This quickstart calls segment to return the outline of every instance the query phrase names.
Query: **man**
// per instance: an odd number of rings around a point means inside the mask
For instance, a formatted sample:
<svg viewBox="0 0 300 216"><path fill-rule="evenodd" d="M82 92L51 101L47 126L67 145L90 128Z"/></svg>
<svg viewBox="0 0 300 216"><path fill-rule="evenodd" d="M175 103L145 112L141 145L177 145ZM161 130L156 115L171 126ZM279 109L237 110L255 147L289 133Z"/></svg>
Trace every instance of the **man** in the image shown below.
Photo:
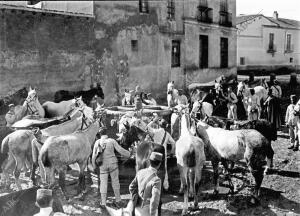
<svg viewBox="0 0 300 216"><path fill-rule="evenodd" d="M36 201L36 206L40 208L40 212L34 215L35 216L65 216L66 214L59 212L55 212L54 214L53 210L52 205L53 207L53 201L52 190L46 189L39 189L37 190Z"/></svg>
<svg viewBox="0 0 300 216"><path fill-rule="evenodd" d="M178 106L179 105L186 105L188 104L188 100L186 96L183 94L183 90L181 89L179 89L178 92L178 96L176 100Z"/></svg>
<svg viewBox="0 0 300 216"><path fill-rule="evenodd" d="M260 102L258 97L255 93L255 91L252 87L250 90L250 96L247 100L247 105L248 105L247 109L248 113L248 120L253 121L251 120L256 120L260 118L260 111L261 113Z"/></svg>
<svg viewBox="0 0 300 216"><path fill-rule="evenodd" d="M81 80L85 82L82 83L84 83L83 87L83 91L87 91L91 89L93 86L93 75L89 65L87 65L89 64L85 65L84 70L80 77Z"/></svg>
<svg viewBox="0 0 300 216"><path fill-rule="evenodd" d="M168 123L163 119L160 119L158 115L156 114L154 118L148 125L150 136L152 136L153 142L156 143L161 144L165 149L165 155L167 155L168 145L171 145L171 154L175 155L175 142L171 135L166 131ZM167 172L166 170L166 172L163 184L164 189L167 191L169 188L168 176ZM155 129L155 125L158 124L159 129ZM167 161L167 160L165 160L165 165L167 171Z"/></svg>
<svg viewBox="0 0 300 216"><path fill-rule="evenodd" d="M158 177L157 172L161 164L163 157L161 153L156 152L152 152L150 156L150 166L137 172L136 176L129 186L129 191L132 197L133 205L134 206L133 211L133 215L135 215L134 212L135 206L139 206L143 208L148 205L149 205L150 216L154 216L158 215L158 209L160 204L161 192L161 179Z"/></svg>
<svg viewBox="0 0 300 216"><path fill-rule="evenodd" d="M6 122L7 122L6 126L9 127L13 125L15 121L16 116L15 115L15 108L14 104L9 104L9 110L5 116Z"/></svg>
<svg viewBox="0 0 300 216"><path fill-rule="evenodd" d="M236 96L232 90L232 88L230 87L228 87L228 97L227 95L226 99L228 102L227 106L228 110L228 117L227 115L228 119L238 120L237 119L237 108L236 104L238 101Z"/></svg>
<svg viewBox="0 0 300 216"><path fill-rule="evenodd" d="M294 109L297 102L297 98L296 95L291 95L290 98L291 103L290 104L287 108L286 112L285 121L286 125L289 129L290 143L290 147L289 145L288 149L294 149L296 145L295 144L296 139L298 130L297 125L298 120L299 122L299 116L295 115L295 113Z"/></svg>

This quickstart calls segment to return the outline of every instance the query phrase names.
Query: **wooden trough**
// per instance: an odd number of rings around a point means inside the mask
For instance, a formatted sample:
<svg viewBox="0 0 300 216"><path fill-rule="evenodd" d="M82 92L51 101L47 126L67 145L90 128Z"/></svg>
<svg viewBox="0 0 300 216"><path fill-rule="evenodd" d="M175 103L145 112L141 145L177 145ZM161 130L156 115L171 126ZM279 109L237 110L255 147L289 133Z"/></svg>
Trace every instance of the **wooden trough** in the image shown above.
<svg viewBox="0 0 300 216"><path fill-rule="evenodd" d="M108 136L113 138L117 138L116 132L117 134L118 132L118 123L117 123L122 116L129 112L134 112L135 110L134 106L112 106L114 107L110 107L106 108L106 117L105 124L107 128ZM143 110L142 114L143 116L147 116L149 117L153 115L153 113L157 113L158 115L159 116L163 118L169 122L170 114L171 116L171 111L168 107L164 106L143 106Z"/></svg>

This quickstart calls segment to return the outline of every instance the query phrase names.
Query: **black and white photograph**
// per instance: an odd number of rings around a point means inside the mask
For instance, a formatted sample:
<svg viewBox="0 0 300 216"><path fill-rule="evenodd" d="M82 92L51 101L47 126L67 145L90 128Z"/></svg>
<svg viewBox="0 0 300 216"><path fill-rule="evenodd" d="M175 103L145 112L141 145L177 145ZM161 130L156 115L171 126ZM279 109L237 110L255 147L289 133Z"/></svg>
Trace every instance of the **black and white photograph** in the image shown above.
<svg viewBox="0 0 300 216"><path fill-rule="evenodd" d="M300 216L300 0L96 0L92 1L0 1L0 216L204 216Z"/></svg>

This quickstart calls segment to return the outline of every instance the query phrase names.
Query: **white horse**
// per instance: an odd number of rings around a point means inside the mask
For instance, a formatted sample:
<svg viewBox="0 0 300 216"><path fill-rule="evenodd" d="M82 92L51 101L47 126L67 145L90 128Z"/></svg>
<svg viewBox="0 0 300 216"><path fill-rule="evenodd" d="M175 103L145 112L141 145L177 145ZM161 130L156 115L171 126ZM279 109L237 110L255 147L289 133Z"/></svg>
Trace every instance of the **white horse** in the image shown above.
<svg viewBox="0 0 300 216"><path fill-rule="evenodd" d="M29 115L36 116L40 118L44 118L45 114L45 112L38 99L37 93L35 89L32 89L30 86L29 90L28 95L24 102L22 106L20 105L15 106L14 110L15 116L15 121L13 122L10 123L12 124L20 120L27 115Z"/></svg>
<svg viewBox="0 0 300 216"><path fill-rule="evenodd" d="M242 94L244 99L243 100L244 106L246 111L247 109L247 107L246 102L250 96L250 89L246 83L242 81L238 83L237 90L237 95ZM268 92L266 88L262 86L256 86L255 88L254 86L255 94L256 95L257 95L261 104L268 98Z"/></svg>
<svg viewBox="0 0 300 216"><path fill-rule="evenodd" d="M193 136L190 130L190 123L189 114L183 110L179 112L181 122L180 135L179 139L176 142L176 151L177 165L180 173L181 183L180 191L184 191L184 205L182 213L183 215L187 213L188 208L188 204L189 190L191 189L194 199L194 208L198 208L198 194L200 186L200 182L202 177L202 172L203 166L206 160L204 149L204 143L199 137Z"/></svg>

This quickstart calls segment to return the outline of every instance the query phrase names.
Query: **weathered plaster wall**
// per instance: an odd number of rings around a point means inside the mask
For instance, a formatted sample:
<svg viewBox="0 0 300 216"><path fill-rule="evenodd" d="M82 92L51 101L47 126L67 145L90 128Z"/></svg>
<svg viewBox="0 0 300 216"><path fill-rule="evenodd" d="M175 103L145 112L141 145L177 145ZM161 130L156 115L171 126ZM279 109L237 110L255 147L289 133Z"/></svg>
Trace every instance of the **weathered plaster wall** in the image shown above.
<svg viewBox="0 0 300 216"><path fill-rule="evenodd" d="M40 95L53 95L54 92L61 89L73 90L82 88L82 82L78 76L82 73L87 60L93 57L92 47L93 43L93 23L85 18L67 17L68 16L35 13L27 12L12 12L8 10L1 10L0 19L0 87L1 85L0 95L6 95L7 93L28 85L36 86Z"/></svg>
<svg viewBox="0 0 300 216"><path fill-rule="evenodd" d="M163 10L160 4L165 5L165 2L157 2L153 1L149 2L150 10L149 14L139 14L138 1L131 1L127 2L121 1L113 1L107 2L103 1L95 2L95 10L96 22L95 26L96 38L96 44L95 46L97 58L103 59L103 56L109 56L110 60L113 64L107 65L102 64L101 68L99 72L103 77L104 94L107 95L105 104L116 104L122 95L124 88L133 89L139 84L144 91L153 93L154 97L160 97L165 90L171 74L171 38L160 33L159 28L166 18L166 6ZM126 72L127 76L120 77L118 82L117 74L122 66L118 67L123 59L128 66ZM133 51L131 45L131 40L138 40L138 51ZM119 92L119 98L115 95ZM111 53L109 55L103 53Z"/></svg>

